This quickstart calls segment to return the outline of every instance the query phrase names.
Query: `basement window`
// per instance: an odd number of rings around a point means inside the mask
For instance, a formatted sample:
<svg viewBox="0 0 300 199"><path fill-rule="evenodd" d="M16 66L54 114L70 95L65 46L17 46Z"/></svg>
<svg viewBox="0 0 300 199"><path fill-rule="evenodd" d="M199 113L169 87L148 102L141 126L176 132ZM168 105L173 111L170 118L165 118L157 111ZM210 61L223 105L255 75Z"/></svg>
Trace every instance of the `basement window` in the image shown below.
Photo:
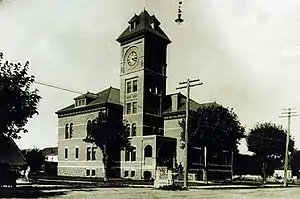
<svg viewBox="0 0 300 199"><path fill-rule="evenodd" d="M129 173L128 169L127 171L126 169L124 172L124 177L128 177Z"/></svg>
<svg viewBox="0 0 300 199"><path fill-rule="evenodd" d="M135 171L131 171L131 177L135 177Z"/></svg>
<svg viewBox="0 0 300 199"><path fill-rule="evenodd" d="M92 169L91 175L94 176L96 176L96 172L95 169Z"/></svg>
<svg viewBox="0 0 300 199"><path fill-rule="evenodd" d="M87 169L86 172L86 176L90 176L90 171L91 173L90 169Z"/></svg>

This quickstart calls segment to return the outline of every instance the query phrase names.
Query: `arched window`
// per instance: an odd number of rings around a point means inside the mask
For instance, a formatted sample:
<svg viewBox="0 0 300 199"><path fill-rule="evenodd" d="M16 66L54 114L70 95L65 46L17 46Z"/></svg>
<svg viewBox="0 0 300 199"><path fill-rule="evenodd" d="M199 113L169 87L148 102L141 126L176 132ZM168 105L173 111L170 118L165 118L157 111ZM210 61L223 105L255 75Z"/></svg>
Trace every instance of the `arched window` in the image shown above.
<svg viewBox="0 0 300 199"><path fill-rule="evenodd" d="M88 134L90 130L90 126L92 122L90 121L92 120L88 120L86 127L87 134Z"/></svg>
<svg viewBox="0 0 300 199"><path fill-rule="evenodd" d="M136 136L136 125L134 122L131 126L131 136Z"/></svg>
<svg viewBox="0 0 300 199"><path fill-rule="evenodd" d="M127 148L125 151L125 161L129 161L130 156L130 152Z"/></svg>
<svg viewBox="0 0 300 199"><path fill-rule="evenodd" d="M69 124L66 124L65 127L65 139L68 139L69 137Z"/></svg>
<svg viewBox="0 0 300 199"><path fill-rule="evenodd" d="M88 120L87 125L88 127L91 123L91 120Z"/></svg>
<svg viewBox="0 0 300 199"><path fill-rule="evenodd" d="M144 150L144 156L147 157L152 157L152 147L149 145L147 145Z"/></svg>
<svg viewBox="0 0 300 199"><path fill-rule="evenodd" d="M69 133L69 137L71 140L73 133L72 135L73 131L73 123L70 123Z"/></svg>
<svg viewBox="0 0 300 199"><path fill-rule="evenodd" d="M134 146L131 152L131 161L136 161L136 149Z"/></svg>

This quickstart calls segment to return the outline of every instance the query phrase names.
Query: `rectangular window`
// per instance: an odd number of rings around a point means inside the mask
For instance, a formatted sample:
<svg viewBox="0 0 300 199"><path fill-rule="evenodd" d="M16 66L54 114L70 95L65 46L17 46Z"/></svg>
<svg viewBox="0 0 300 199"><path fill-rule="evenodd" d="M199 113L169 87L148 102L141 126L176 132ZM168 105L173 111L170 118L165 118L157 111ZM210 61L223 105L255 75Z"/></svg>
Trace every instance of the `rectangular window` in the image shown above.
<svg viewBox="0 0 300 199"><path fill-rule="evenodd" d="M128 177L129 173L126 169L124 172L124 177Z"/></svg>
<svg viewBox="0 0 300 199"><path fill-rule="evenodd" d="M78 159L79 157L79 148L77 146L75 149L75 159Z"/></svg>
<svg viewBox="0 0 300 199"><path fill-rule="evenodd" d="M87 169L86 172L86 176L90 176L90 169Z"/></svg>
<svg viewBox="0 0 300 199"><path fill-rule="evenodd" d="M87 161L91 160L91 147L87 147Z"/></svg>
<svg viewBox="0 0 300 199"><path fill-rule="evenodd" d="M125 161L129 161L130 152L127 150L125 150Z"/></svg>
<svg viewBox="0 0 300 199"><path fill-rule="evenodd" d="M153 134L156 134L156 127L153 127Z"/></svg>
<svg viewBox="0 0 300 199"><path fill-rule="evenodd" d="M65 159L68 159L68 148L65 148Z"/></svg>
<svg viewBox="0 0 300 199"><path fill-rule="evenodd" d="M96 175L96 173L95 169L92 169L91 175L94 176Z"/></svg>
<svg viewBox="0 0 300 199"><path fill-rule="evenodd" d="M135 177L135 171L131 171L131 177Z"/></svg>
<svg viewBox="0 0 300 199"><path fill-rule="evenodd" d="M137 90L137 80L133 80L133 90L131 91L136 92Z"/></svg>
<svg viewBox="0 0 300 199"><path fill-rule="evenodd" d="M92 147L92 160L96 160L96 151L97 147Z"/></svg>
<svg viewBox="0 0 300 199"><path fill-rule="evenodd" d="M127 103L126 107L127 109L126 113L129 114L131 114L131 103Z"/></svg>
<svg viewBox="0 0 300 199"><path fill-rule="evenodd" d="M131 152L131 161L136 161L136 151L135 150Z"/></svg>
<svg viewBox="0 0 300 199"><path fill-rule="evenodd" d="M128 81L126 84L126 86L127 88L126 87L127 93L131 93L131 81Z"/></svg>
<svg viewBox="0 0 300 199"><path fill-rule="evenodd" d="M132 106L133 104L132 113L137 113L137 102L133 102Z"/></svg>

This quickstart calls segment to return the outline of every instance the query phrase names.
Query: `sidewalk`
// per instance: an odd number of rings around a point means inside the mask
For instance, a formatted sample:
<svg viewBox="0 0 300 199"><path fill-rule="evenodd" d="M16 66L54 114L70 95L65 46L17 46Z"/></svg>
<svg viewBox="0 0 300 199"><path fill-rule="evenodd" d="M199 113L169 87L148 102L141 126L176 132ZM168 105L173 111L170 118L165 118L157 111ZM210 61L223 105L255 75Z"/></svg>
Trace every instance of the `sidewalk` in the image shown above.
<svg viewBox="0 0 300 199"><path fill-rule="evenodd" d="M283 186L283 184L266 184L264 185L205 185L193 186L189 186L190 189L249 189L266 188L284 188L299 187L299 185L295 185L291 184L286 187Z"/></svg>
<svg viewBox="0 0 300 199"><path fill-rule="evenodd" d="M124 187L123 186L131 188L154 188L154 184L149 185L143 184L135 184L125 183L119 182L119 184L113 181L111 185L101 182L82 181L72 180L56 180L50 179L52 180L42 179L37 181L39 182L35 183L29 182L22 179L18 179L17 182L17 187L25 187L27 186L44 188L48 187L59 188L65 187L63 188L70 188L75 186L81 186L85 187L87 185L95 188L97 187L101 188L102 187L114 187L120 185L120 187ZM196 183L198 184L193 184L188 187L191 189L246 189L269 188L287 188L280 184L267 184L261 185L256 184L252 185L234 185L218 184L212 183L206 184L199 182ZM299 187L300 185L298 184L288 184L288 188L295 187ZM178 184L182 184L181 182Z"/></svg>

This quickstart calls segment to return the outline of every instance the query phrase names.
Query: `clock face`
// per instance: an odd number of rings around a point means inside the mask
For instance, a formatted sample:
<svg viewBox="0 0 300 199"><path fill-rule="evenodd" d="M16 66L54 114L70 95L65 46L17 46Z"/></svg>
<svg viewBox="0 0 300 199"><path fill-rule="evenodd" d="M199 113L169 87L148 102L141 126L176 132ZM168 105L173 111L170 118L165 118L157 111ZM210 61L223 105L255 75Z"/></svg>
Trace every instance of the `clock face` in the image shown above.
<svg viewBox="0 0 300 199"><path fill-rule="evenodd" d="M132 67L135 66L138 60L138 56L136 51L132 51L128 54L127 59L127 64Z"/></svg>

